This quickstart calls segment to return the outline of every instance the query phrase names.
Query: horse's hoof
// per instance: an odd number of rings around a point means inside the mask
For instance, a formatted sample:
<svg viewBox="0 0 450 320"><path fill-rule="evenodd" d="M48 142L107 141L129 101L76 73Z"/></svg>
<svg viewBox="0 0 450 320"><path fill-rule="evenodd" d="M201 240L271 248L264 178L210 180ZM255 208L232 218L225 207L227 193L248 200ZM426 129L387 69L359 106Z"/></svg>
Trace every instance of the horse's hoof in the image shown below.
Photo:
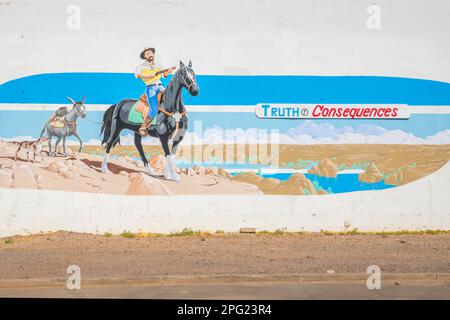
<svg viewBox="0 0 450 320"><path fill-rule="evenodd" d="M181 180L179 175L175 174L170 174L166 172L165 174L164 172L164 177L168 180L170 180L176 182L180 182Z"/></svg>
<svg viewBox="0 0 450 320"><path fill-rule="evenodd" d="M146 166L145 169L146 173L149 175L153 175L154 173L151 167L150 166Z"/></svg>

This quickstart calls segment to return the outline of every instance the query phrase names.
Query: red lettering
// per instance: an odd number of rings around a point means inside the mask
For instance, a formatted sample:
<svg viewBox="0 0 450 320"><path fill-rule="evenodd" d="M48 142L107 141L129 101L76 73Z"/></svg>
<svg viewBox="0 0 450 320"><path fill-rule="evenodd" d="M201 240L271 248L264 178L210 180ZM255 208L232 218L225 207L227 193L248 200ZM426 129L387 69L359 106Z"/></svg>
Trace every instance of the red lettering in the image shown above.
<svg viewBox="0 0 450 320"><path fill-rule="evenodd" d="M321 109L322 111L323 106L319 105L316 105L313 110L313 114L312 112L313 117L320 117ZM318 113L316 115L316 109L319 109Z"/></svg>
<svg viewBox="0 0 450 320"><path fill-rule="evenodd" d="M336 113L336 108L331 108L329 111L329 117L335 117Z"/></svg>
<svg viewBox="0 0 450 320"><path fill-rule="evenodd" d="M393 108L392 118L393 117L397 117L398 113L396 112L398 112L398 108L396 107L397 108Z"/></svg>

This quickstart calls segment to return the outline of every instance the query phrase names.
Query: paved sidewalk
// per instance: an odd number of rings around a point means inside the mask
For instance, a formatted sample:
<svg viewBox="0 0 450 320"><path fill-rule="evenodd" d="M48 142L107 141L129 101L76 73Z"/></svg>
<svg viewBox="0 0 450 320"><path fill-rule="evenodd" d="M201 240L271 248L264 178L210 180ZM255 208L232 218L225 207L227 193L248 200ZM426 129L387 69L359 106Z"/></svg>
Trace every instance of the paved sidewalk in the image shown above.
<svg viewBox="0 0 450 320"><path fill-rule="evenodd" d="M67 290L64 286L49 288L42 287L28 288L0 288L0 297L66 298L117 298L140 299L265 299L450 299L450 282L422 281L413 281L396 284L386 281L379 290L375 289L369 290L365 284L360 282L326 282L306 283L292 282L288 283L280 282L228 283L214 283L155 285L107 285L88 287L83 287L79 290Z"/></svg>

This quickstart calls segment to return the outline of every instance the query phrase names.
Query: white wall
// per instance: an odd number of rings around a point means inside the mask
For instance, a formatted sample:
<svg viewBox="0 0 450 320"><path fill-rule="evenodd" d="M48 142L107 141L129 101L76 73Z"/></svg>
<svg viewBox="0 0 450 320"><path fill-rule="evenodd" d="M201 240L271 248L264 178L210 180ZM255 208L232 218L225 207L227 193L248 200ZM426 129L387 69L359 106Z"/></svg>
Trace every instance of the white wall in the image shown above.
<svg viewBox="0 0 450 320"><path fill-rule="evenodd" d="M171 65L182 59L192 59L196 70L203 74L296 74L319 75L375 75L413 77L450 82L450 42L447 37L450 27L450 0L377 0L381 10L381 30L370 30L366 28L367 8L373 0L246 0L188 0L121 1L115 0L9 0L0 2L0 83L26 75L51 72L132 72L138 61L138 54L144 46L155 46L161 63ZM286 227L290 230L342 230L346 223L361 230L432 229L450 229L450 201L448 196L450 171L448 163L444 168L416 182L392 189L319 196L208 196L136 197L64 192L0 189L0 236L22 233L64 229L82 232L107 232L137 231L172 232L187 227L197 229L235 231L245 226L269 230ZM81 30L69 30L66 25L67 9L71 3L81 8Z"/></svg>
<svg viewBox="0 0 450 320"><path fill-rule="evenodd" d="M0 83L18 77L37 73L75 71L131 72L139 61L138 54L143 47L154 45L157 49L161 62L168 65L176 63L179 59L192 60L198 73L207 74L296 74L319 75L373 75L415 77L450 82L450 44L448 40L450 5L449 0L380 0L375 2L371 0L245 0L155 0L151 1L135 0L122 1L114 0L10 0L0 2ZM67 8L72 3L81 8L81 30L69 30L66 25ZM369 30L366 26L368 5L379 4L381 11L381 30Z"/></svg>
<svg viewBox="0 0 450 320"><path fill-rule="evenodd" d="M279 228L286 228L290 231L318 231L322 230L339 231L350 230L356 228L361 231L424 230L450 230L450 199L447 194L450 189L450 163L447 163L443 168L419 180L396 188L374 191L365 191L340 194L311 196L227 196L223 195L213 196L202 195L194 196L124 196L56 191L41 191L22 189L0 189L0 237L21 234L63 230L79 232L100 233L108 232L119 233L126 231L136 232L140 231L166 233L179 231L185 228L212 231L220 230L229 231L237 231L242 227L255 227L258 231L267 230L274 231Z"/></svg>

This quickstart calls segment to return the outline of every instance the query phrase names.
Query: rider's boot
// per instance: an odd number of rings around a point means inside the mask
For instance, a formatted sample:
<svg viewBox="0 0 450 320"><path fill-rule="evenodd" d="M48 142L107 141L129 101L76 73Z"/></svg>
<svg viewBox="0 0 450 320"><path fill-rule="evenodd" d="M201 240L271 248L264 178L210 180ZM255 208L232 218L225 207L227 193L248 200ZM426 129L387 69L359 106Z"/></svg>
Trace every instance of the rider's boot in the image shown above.
<svg viewBox="0 0 450 320"><path fill-rule="evenodd" d="M140 128L139 129L139 133L141 136L145 136L148 135L147 129L149 128L152 122L153 118L151 117L146 117L143 122Z"/></svg>

